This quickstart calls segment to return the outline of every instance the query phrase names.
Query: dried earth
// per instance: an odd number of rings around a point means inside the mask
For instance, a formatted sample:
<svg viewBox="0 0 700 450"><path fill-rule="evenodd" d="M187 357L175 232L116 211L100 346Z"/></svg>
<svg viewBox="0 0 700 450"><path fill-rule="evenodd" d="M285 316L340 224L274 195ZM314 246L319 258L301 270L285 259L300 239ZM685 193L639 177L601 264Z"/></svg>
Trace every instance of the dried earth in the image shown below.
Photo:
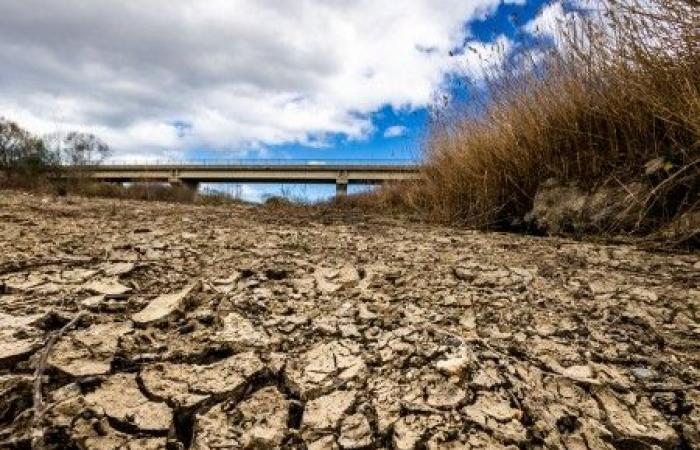
<svg viewBox="0 0 700 450"><path fill-rule="evenodd" d="M559 239L465 231L378 218L273 212L246 206L211 207L43 197L0 191L0 448L29 448L44 443L49 448L112 449L240 449L304 448L309 449L492 449L507 448L594 449L700 449L700 260L697 254L651 253L629 245L604 245ZM44 406L34 415L35 370L48 355L39 386ZM59 337L48 353L43 349L51 336ZM77 322L61 336L59 330L77 316Z"/></svg>

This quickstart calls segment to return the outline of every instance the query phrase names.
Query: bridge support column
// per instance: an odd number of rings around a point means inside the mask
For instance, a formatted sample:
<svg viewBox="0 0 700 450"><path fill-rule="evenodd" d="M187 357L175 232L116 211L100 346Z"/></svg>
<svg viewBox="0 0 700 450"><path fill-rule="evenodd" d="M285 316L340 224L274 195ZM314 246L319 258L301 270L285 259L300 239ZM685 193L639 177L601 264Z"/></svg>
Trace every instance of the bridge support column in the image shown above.
<svg viewBox="0 0 700 450"><path fill-rule="evenodd" d="M348 189L348 185L347 180L343 181L339 180L337 181L336 182L336 198L343 198L347 196Z"/></svg>
<svg viewBox="0 0 700 450"><path fill-rule="evenodd" d="M195 192L199 189L199 182L191 180L184 180L177 178L171 178L168 183L173 187L182 187L186 188Z"/></svg>

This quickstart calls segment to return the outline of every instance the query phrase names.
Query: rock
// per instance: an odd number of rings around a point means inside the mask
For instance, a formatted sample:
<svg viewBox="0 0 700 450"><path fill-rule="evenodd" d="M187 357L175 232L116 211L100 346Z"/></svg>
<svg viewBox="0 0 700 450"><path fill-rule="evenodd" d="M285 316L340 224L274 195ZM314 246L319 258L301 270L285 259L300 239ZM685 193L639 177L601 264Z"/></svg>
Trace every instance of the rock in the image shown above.
<svg viewBox="0 0 700 450"><path fill-rule="evenodd" d="M344 418L341 427L339 442L343 449L359 449L368 447L372 444L373 440L372 430L366 417L361 414L354 414Z"/></svg>
<svg viewBox="0 0 700 450"><path fill-rule="evenodd" d="M206 413L196 417L193 449L200 449L221 448L226 445L234 448L272 450L280 448L283 440L286 436L290 405L283 395L274 387L267 387L256 392L248 399L241 403L234 409L227 409L224 404L218 404Z"/></svg>
<svg viewBox="0 0 700 450"><path fill-rule="evenodd" d="M285 375L291 388L298 393L304 399L312 398L320 394L329 392L338 386L350 380L364 377L366 372L366 366L359 354L359 345L346 341L334 341L329 343L319 343L302 356L301 360L291 360L285 370Z"/></svg>
<svg viewBox="0 0 700 450"><path fill-rule="evenodd" d="M130 374L117 374L109 377L99 388L85 396L85 402L104 411L105 415L116 421L126 425L135 427L139 430L147 432L168 432L172 421L172 410L164 403L152 402L142 394L136 381L136 375Z"/></svg>
<svg viewBox="0 0 700 450"><path fill-rule="evenodd" d="M352 391L337 391L308 402L303 415L302 424L302 431L307 441L316 436L335 432L339 425L341 418L348 412L355 402L356 392Z"/></svg>
<svg viewBox="0 0 700 450"><path fill-rule="evenodd" d="M101 281L94 281L83 285L83 289L92 293L102 295L106 298L124 298L132 289L113 280L103 280Z"/></svg>
<svg viewBox="0 0 700 450"><path fill-rule="evenodd" d="M189 285L179 292L172 294L165 294L158 297L153 300L142 310L131 317L134 323L141 325L148 325L160 322L170 318L177 313L181 313L186 305L186 301L192 292L198 287L198 283Z"/></svg>
<svg viewBox="0 0 700 450"><path fill-rule="evenodd" d="M159 363L148 366L141 372L141 379L146 390L152 397L164 400L185 408L190 408L211 397L219 398L230 397L237 397L243 393L251 379L264 371L265 367L260 359L253 353L241 353L209 365L204 365L165 363Z"/></svg>
<svg viewBox="0 0 700 450"><path fill-rule="evenodd" d="M115 323L98 324L92 325L88 328L70 332L62 337L55 345L48 359L48 364L55 369L74 377L82 377L100 375L104 375L110 372L112 362L118 347L119 339L124 335L132 330L131 324L127 323L113 322Z"/></svg>

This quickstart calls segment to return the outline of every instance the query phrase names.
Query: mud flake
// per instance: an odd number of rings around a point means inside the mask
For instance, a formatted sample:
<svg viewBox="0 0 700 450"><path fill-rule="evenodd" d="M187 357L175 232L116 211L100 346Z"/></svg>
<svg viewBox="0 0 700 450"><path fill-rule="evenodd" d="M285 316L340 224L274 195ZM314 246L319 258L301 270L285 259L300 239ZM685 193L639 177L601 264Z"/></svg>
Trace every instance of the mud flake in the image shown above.
<svg viewBox="0 0 700 450"><path fill-rule="evenodd" d="M162 437L139 437L119 432L111 428L107 419L103 417L99 418L88 418L78 417L71 429L71 436L80 448L89 449L113 449L136 450L161 450L166 448L166 438Z"/></svg>
<svg viewBox="0 0 700 450"><path fill-rule="evenodd" d="M348 412L355 402L356 396L356 392L352 391L336 391L332 393L318 398L307 403L303 416L302 425L302 432L307 441L316 436L329 433L333 433L337 429L341 419Z"/></svg>
<svg viewBox="0 0 700 450"><path fill-rule="evenodd" d="M0 313L0 368L12 365L21 360L25 359L39 348L41 347L42 343L41 337L44 333L33 326L46 316L43 314L38 314L23 316L17 316Z"/></svg>
<svg viewBox="0 0 700 450"><path fill-rule="evenodd" d="M172 421L172 411L166 404L149 401L138 388L135 374L117 374L110 377L96 390L86 395L85 399L88 404L101 409L109 417L119 422L131 425L142 431L159 432L164 432L168 430Z"/></svg>
<svg viewBox="0 0 700 450"><path fill-rule="evenodd" d="M650 405L647 398L641 398L634 407L630 408L622 401L607 387L596 392L596 396L607 416L607 424L613 432L620 436L640 440L645 442L658 443L666 447L672 446L678 438L674 430L669 425L661 414ZM636 414L632 414L633 410Z"/></svg>
<svg viewBox="0 0 700 450"><path fill-rule="evenodd" d="M124 298L132 289L119 283L116 280L107 280L101 280L93 281L83 285L83 289L94 294L103 295L107 298Z"/></svg>
<svg viewBox="0 0 700 450"><path fill-rule="evenodd" d="M334 436L330 435L321 438L307 445L307 450L338 450L339 447Z"/></svg>
<svg viewBox="0 0 700 450"><path fill-rule="evenodd" d="M427 395L426 404L432 407L440 409L450 409L455 408L467 399L467 392L459 387L449 382L441 382L434 386L427 387Z"/></svg>
<svg viewBox="0 0 700 450"><path fill-rule="evenodd" d="M225 404L218 404L205 414L198 415L195 426L194 439L195 443L193 448L198 449L220 448L227 445L233 448L256 449L267 449L271 450L279 448L287 433L287 425L289 417L289 401L274 387L266 387L256 392L248 399L238 405L235 409L229 410Z"/></svg>
<svg viewBox="0 0 700 450"><path fill-rule="evenodd" d="M131 273L136 267L135 263L129 262L120 262L118 263L107 263L102 265L101 268L104 274L108 276L116 277L120 277L124 275Z"/></svg>
<svg viewBox="0 0 700 450"><path fill-rule="evenodd" d="M144 369L140 375L145 388L152 396L164 399L183 407L191 407L212 396L217 398L232 395L238 395L242 393L251 378L263 371L265 367L260 359L254 353L245 353L235 355L210 365L197 365L166 363L155 364Z"/></svg>
<svg viewBox="0 0 700 450"><path fill-rule="evenodd" d="M304 398L309 398L322 393L328 392L337 386L351 380L364 377L366 370L365 363L359 355L359 345L347 341L335 341L328 343L320 343L313 347L298 360L292 360L285 370L285 374L291 387Z"/></svg>
<svg viewBox="0 0 700 450"><path fill-rule="evenodd" d="M354 414L344 418L341 427L339 442L343 449L358 449L367 447L371 445L373 440L372 430L366 417L362 414Z"/></svg>
<svg viewBox="0 0 700 450"><path fill-rule="evenodd" d="M427 433L436 428L443 420L438 416L417 416L411 415L399 419L394 425L392 438L393 448L396 450L414 450L420 442L424 440Z"/></svg>
<svg viewBox="0 0 700 450"><path fill-rule="evenodd" d="M270 337L264 329L257 327L248 319L237 313L228 313L222 320L222 328L213 336L213 341L226 345L236 351L242 351L251 348L266 348L270 343Z"/></svg>
<svg viewBox="0 0 700 450"><path fill-rule="evenodd" d="M132 316L132 320L139 325L148 325L168 319L173 315L182 311L185 307L186 300L197 286L196 283L188 286L179 292L171 294L160 295L153 300L143 309Z"/></svg>
<svg viewBox="0 0 700 450"><path fill-rule="evenodd" d="M109 373L113 359L118 347L119 339L132 329L130 323L116 323L95 324L86 329L75 331L64 336L57 342L48 360L48 364L54 368L73 377L80 377L102 375Z"/></svg>
<svg viewBox="0 0 700 450"><path fill-rule="evenodd" d="M489 392L479 395L475 403L465 408L464 411L468 418L483 427L492 431L493 435L502 441L520 443L526 441L526 430L519 421L522 415L521 411L510 406L509 401L495 393Z"/></svg>
<svg viewBox="0 0 700 450"><path fill-rule="evenodd" d="M462 375L473 362L473 358L469 356L457 356L455 357L451 357L447 359L437 361L434 365L436 369L447 375L454 375L458 376Z"/></svg>

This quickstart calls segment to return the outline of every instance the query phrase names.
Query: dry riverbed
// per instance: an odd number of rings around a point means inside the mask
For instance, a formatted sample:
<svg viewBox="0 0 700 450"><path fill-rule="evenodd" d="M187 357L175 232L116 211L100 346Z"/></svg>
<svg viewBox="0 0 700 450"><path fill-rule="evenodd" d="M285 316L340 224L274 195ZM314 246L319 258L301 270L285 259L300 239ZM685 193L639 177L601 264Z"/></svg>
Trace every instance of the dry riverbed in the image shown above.
<svg viewBox="0 0 700 450"><path fill-rule="evenodd" d="M245 206L210 207L71 198L57 199L0 191L0 448L28 448L45 444L48 448L209 449L363 449L367 448L488 449L510 448L595 449L700 449L700 260L697 254L649 253L629 245L602 245L559 239L481 233L375 218L284 215Z"/></svg>

